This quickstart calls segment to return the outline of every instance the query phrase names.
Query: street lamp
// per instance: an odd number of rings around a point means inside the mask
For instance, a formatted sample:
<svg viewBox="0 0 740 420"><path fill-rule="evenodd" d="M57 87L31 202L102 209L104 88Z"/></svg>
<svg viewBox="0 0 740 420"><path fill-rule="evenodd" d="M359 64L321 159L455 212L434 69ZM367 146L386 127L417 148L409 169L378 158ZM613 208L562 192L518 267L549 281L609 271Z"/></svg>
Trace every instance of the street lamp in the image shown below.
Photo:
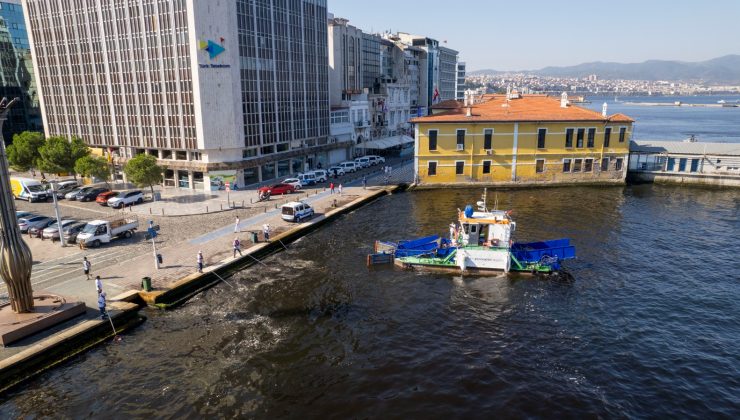
<svg viewBox="0 0 740 420"><path fill-rule="evenodd" d="M52 193L58 230L60 239L61 246L64 247L66 246L63 229L62 220L60 214L58 203L57 192L57 185L55 181L50 184Z"/></svg>
<svg viewBox="0 0 740 420"><path fill-rule="evenodd" d="M9 297L13 311L17 313L24 313L33 312L34 302L31 282L32 256L30 249L21 236L16 217L16 210L10 180L7 157L2 132L3 125L11 106L17 102L18 98L9 101L4 97L0 102L0 274L7 285Z"/></svg>

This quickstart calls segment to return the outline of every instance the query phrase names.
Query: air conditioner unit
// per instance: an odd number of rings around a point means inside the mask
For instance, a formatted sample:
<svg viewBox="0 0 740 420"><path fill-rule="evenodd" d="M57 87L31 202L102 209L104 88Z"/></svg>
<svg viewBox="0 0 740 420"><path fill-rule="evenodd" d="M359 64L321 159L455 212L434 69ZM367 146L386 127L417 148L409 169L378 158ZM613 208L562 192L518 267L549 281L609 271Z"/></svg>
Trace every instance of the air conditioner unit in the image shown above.
<svg viewBox="0 0 740 420"><path fill-rule="evenodd" d="M464 150L464 144L457 144L457 149L455 150L460 151Z"/></svg>
<svg viewBox="0 0 740 420"><path fill-rule="evenodd" d="M493 153L493 151L491 150L486 150L486 154L488 155L492 155Z"/></svg>

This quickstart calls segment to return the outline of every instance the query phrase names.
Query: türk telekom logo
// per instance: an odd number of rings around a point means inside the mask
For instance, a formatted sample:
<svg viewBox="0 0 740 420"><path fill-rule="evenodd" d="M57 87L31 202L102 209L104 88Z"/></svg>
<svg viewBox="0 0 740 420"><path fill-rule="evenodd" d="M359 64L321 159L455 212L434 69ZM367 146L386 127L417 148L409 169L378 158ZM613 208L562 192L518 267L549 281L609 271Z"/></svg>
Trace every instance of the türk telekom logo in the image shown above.
<svg viewBox="0 0 740 420"><path fill-rule="evenodd" d="M206 41L199 41L199 49L206 51L209 55L209 58L212 60L219 55L225 51L225 48L221 45L215 42L210 40ZM223 42L223 38L221 38L221 42Z"/></svg>

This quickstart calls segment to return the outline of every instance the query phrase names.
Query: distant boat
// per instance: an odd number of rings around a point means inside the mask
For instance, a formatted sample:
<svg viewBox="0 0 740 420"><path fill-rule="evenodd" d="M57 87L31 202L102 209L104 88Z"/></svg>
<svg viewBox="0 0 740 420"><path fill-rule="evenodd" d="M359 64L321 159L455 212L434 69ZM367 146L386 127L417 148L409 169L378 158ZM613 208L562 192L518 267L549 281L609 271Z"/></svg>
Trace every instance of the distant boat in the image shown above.
<svg viewBox="0 0 740 420"><path fill-rule="evenodd" d="M716 102L719 104L724 104L727 102L724 100L720 100Z"/></svg>

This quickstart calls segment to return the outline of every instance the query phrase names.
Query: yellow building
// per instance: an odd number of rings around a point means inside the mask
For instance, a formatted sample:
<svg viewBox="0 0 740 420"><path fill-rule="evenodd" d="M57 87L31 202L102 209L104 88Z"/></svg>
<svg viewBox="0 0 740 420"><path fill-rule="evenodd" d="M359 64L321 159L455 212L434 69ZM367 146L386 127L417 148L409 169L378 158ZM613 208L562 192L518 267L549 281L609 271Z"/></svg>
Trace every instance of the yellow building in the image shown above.
<svg viewBox="0 0 740 420"><path fill-rule="evenodd" d="M634 120L622 114L606 116L606 109L601 113L569 104L565 95L559 99L543 95L513 95L502 95L469 96L465 103L455 108L447 106L444 111L429 116L412 119L416 126L415 173L418 185L521 184L621 183L625 181L629 144Z"/></svg>

